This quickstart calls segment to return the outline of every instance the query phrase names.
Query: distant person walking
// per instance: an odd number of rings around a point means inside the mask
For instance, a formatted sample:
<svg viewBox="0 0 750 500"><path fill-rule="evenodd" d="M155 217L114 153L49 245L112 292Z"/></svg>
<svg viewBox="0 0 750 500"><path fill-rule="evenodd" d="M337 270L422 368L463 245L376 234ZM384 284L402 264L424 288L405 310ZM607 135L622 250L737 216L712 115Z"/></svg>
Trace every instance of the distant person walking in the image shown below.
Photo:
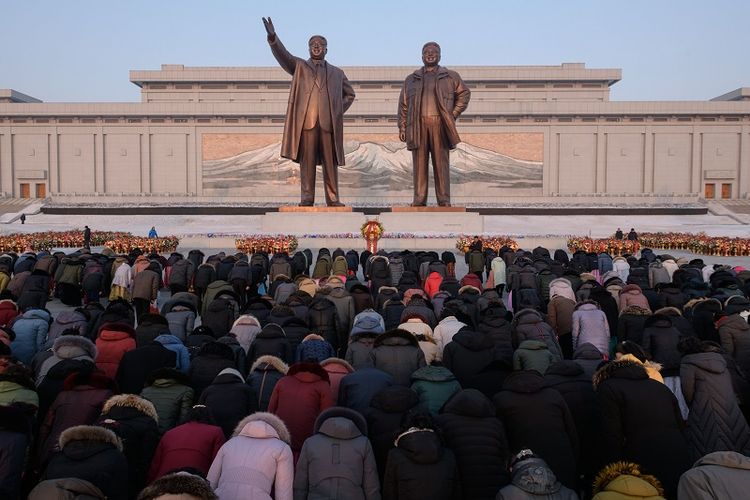
<svg viewBox="0 0 750 500"><path fill-rule="evenodd" d="M148 237L151 238L157 238L158 236L155 226L152 226L148 234Z"/></svg>
<svg viewBox="0 0 750 500"><path fill-rule="evenodd" d="M634 229L635 228L631 228L627 236L627 240L632 241L638 241L638 235Z"/></svg>
<svg viewBox="0 0 750 500"><path fill-rule="evenodd" d="M22 213L20 217L21 224L25 224L26 218L26 214L24 213Z"/></svg>
<svg viewBox="0 0 750 500"><path fill-rule="evenodd" d="M89 249L90 249L91 237L91 232L90 228L86 225L83 232L83 244L84 248Z"/></svg>

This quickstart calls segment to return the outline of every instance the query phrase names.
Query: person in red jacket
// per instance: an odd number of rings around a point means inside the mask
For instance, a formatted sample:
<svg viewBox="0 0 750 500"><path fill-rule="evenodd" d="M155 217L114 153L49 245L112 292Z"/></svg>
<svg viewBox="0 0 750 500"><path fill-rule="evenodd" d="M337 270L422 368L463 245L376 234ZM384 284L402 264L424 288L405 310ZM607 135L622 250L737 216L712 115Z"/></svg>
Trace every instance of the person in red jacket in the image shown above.
<svg viewBox="0 0 750 500"><path fill-rule="evenodd" d="M443 278L441 274L434 271L430 273L425 281L424 289L431 300L437 292L440 291L440 285L442 284Z"/></svg>
<svg viewBox="0 0 750 500"><path fill-rule="evenodd" d="M205 476L219 450L225 441L224 433L220 427L216 425L210 409L203 405L194 405L188 414L186 422L166 432L160 441L151 463L147 480L149 484L169 473L177 470L190 468L199 471Z"/></svg>
<svg viewBox="0 0 750 500"><path fill-rule="evenodd" d="M283 420L291 433L291 446L296 464L304 441L314 433L314 424L319 414L333 404L328 372L316 363L299 362L291 366L287 374L276 385L271 396L268 411L275 414Z"/></svg>
<svg viewBox="0 0 750 500"><path fill-rule="evenodd" d="M120 362L125 353L136 348L136 333L134 329L128 325L121 323L105 323L99 330L98 335L96 340L97 354L95 361L96 366L105 373L107 377L114 379L117 373Z"/></svg>

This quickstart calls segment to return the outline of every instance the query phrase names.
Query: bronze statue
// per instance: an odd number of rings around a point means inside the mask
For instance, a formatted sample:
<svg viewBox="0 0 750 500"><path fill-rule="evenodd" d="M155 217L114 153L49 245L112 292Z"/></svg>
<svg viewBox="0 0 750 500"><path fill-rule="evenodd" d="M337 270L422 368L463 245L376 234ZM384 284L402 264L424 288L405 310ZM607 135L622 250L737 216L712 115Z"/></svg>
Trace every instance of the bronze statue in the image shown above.
<svg viewBox="0 0 750 500"><path fill-rule="evenodd" d="M315 191L316 165L322 164L327 206L344 206L339 200L337 166L346 164L343 143L343 115L353 102L355 94L345 74L341 69L326 62L327 42L323 36L315 35L309 39L309 60L304 60L289 53L277 36L270 16L263 19L269 45L280 66L293 77L286 115L281 150L281 156L300 164L301 190L301 207L314 205Z"/></svg>
<svg viewBox="0 0 750 500"><path fill-rule="evenodd" d="M440 46L434 42L427 42L422 49L422 59L424 66L410 74L405 80L399 100L399 136L401 141L407 143L407 149L412 151L414 172L414 196L412 206L426 206L428 189L428 160L430 156L432 160L437 201L439 206L450 206L449 151L455 148L460 141L455 122L456 118L467 109L470 98L470 91L457 72L439 66L440 56Z"/></svg>

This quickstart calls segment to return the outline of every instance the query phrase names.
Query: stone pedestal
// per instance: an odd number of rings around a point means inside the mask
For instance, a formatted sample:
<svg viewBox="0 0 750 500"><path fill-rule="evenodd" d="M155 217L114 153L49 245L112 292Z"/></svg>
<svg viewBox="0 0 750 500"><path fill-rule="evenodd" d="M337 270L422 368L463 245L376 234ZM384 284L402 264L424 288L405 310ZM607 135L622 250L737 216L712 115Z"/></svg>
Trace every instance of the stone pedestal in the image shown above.
<svg viewBox="0 0 750 500"><path fill-rule="evenodd" d="M391 212L408 213L442 213L440 212L457 213L466 212L466 207L462 206L452 206L448 207L438 206L419 206L415 207L411 206L395 206L391 208Z"/></svg>
<svg viewBox="0 0 750 500"><path fill-rule="evenodd" d="M386 233L424 233L479 234L483 233L483 217L478 213L455 210L464 207L395 207L391 213L380 213L379 220L383 223ZM410 211L402 210L396 210L396 208L410 208ZM415 208L420 210L414 212Z"/></svg>
<svg viewBox="0 0 750 500"><path fill-rule="evenodd" d="M359 234L361 226L367 219L363 213L352 212L350 207L292 207L308 209L303 211L288 211L270 212L262 217L262 232L268 234L287 234L299 236L306 234L325 234L332 235L346 233Z"/></svg>
<svg viewBox="0 0 750 500"><path fill-rule="evenodd" d="M287 205L279 207L279 212L296 213L307 213L344 212L352 212L352 207L348 206L335 207L325 206L303 206Z"/></svg>

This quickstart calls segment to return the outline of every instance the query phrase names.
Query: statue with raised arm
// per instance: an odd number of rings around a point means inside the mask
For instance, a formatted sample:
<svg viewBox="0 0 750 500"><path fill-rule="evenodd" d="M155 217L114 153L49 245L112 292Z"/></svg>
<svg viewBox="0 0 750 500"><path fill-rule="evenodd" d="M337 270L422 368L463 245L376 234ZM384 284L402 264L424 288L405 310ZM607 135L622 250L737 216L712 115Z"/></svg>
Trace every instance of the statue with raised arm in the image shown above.
<svg viewBox="0 0 750 500"><path fill-rule="evenodd" d="M455 122L459 115L465 111L468 106L470 98L470 91L457 72L439 66L441 52L440 47L436 42L427 42L422 49L423 67L416 70L406 78L400 95L398 113L399 136L401 141L407 143L407 149L412 151L413 161L414 196L412 206L426 206L428 191L428 162L431 155L437 201L439 206L450 206L449 152L461 142Z"/></svg>
<svg viewBox="0 0 750 500"><path fill-rule="evenodd" d="M327 52L327 41L323 36L315 35L310 38L308 44L310 58L306 60L290 54L278 38L271 17L263 19L268 41L274 56L282 68L293 77L285 120L281 151L281 156L300 164L301 192L300 206L314 206L316 165L322 164L326 204L333 207L344 206L339 200L337 166L345 164L343 141L343 115L354 101L355 94L344 72L339 68L328 63L325 59Z"/></svg>

